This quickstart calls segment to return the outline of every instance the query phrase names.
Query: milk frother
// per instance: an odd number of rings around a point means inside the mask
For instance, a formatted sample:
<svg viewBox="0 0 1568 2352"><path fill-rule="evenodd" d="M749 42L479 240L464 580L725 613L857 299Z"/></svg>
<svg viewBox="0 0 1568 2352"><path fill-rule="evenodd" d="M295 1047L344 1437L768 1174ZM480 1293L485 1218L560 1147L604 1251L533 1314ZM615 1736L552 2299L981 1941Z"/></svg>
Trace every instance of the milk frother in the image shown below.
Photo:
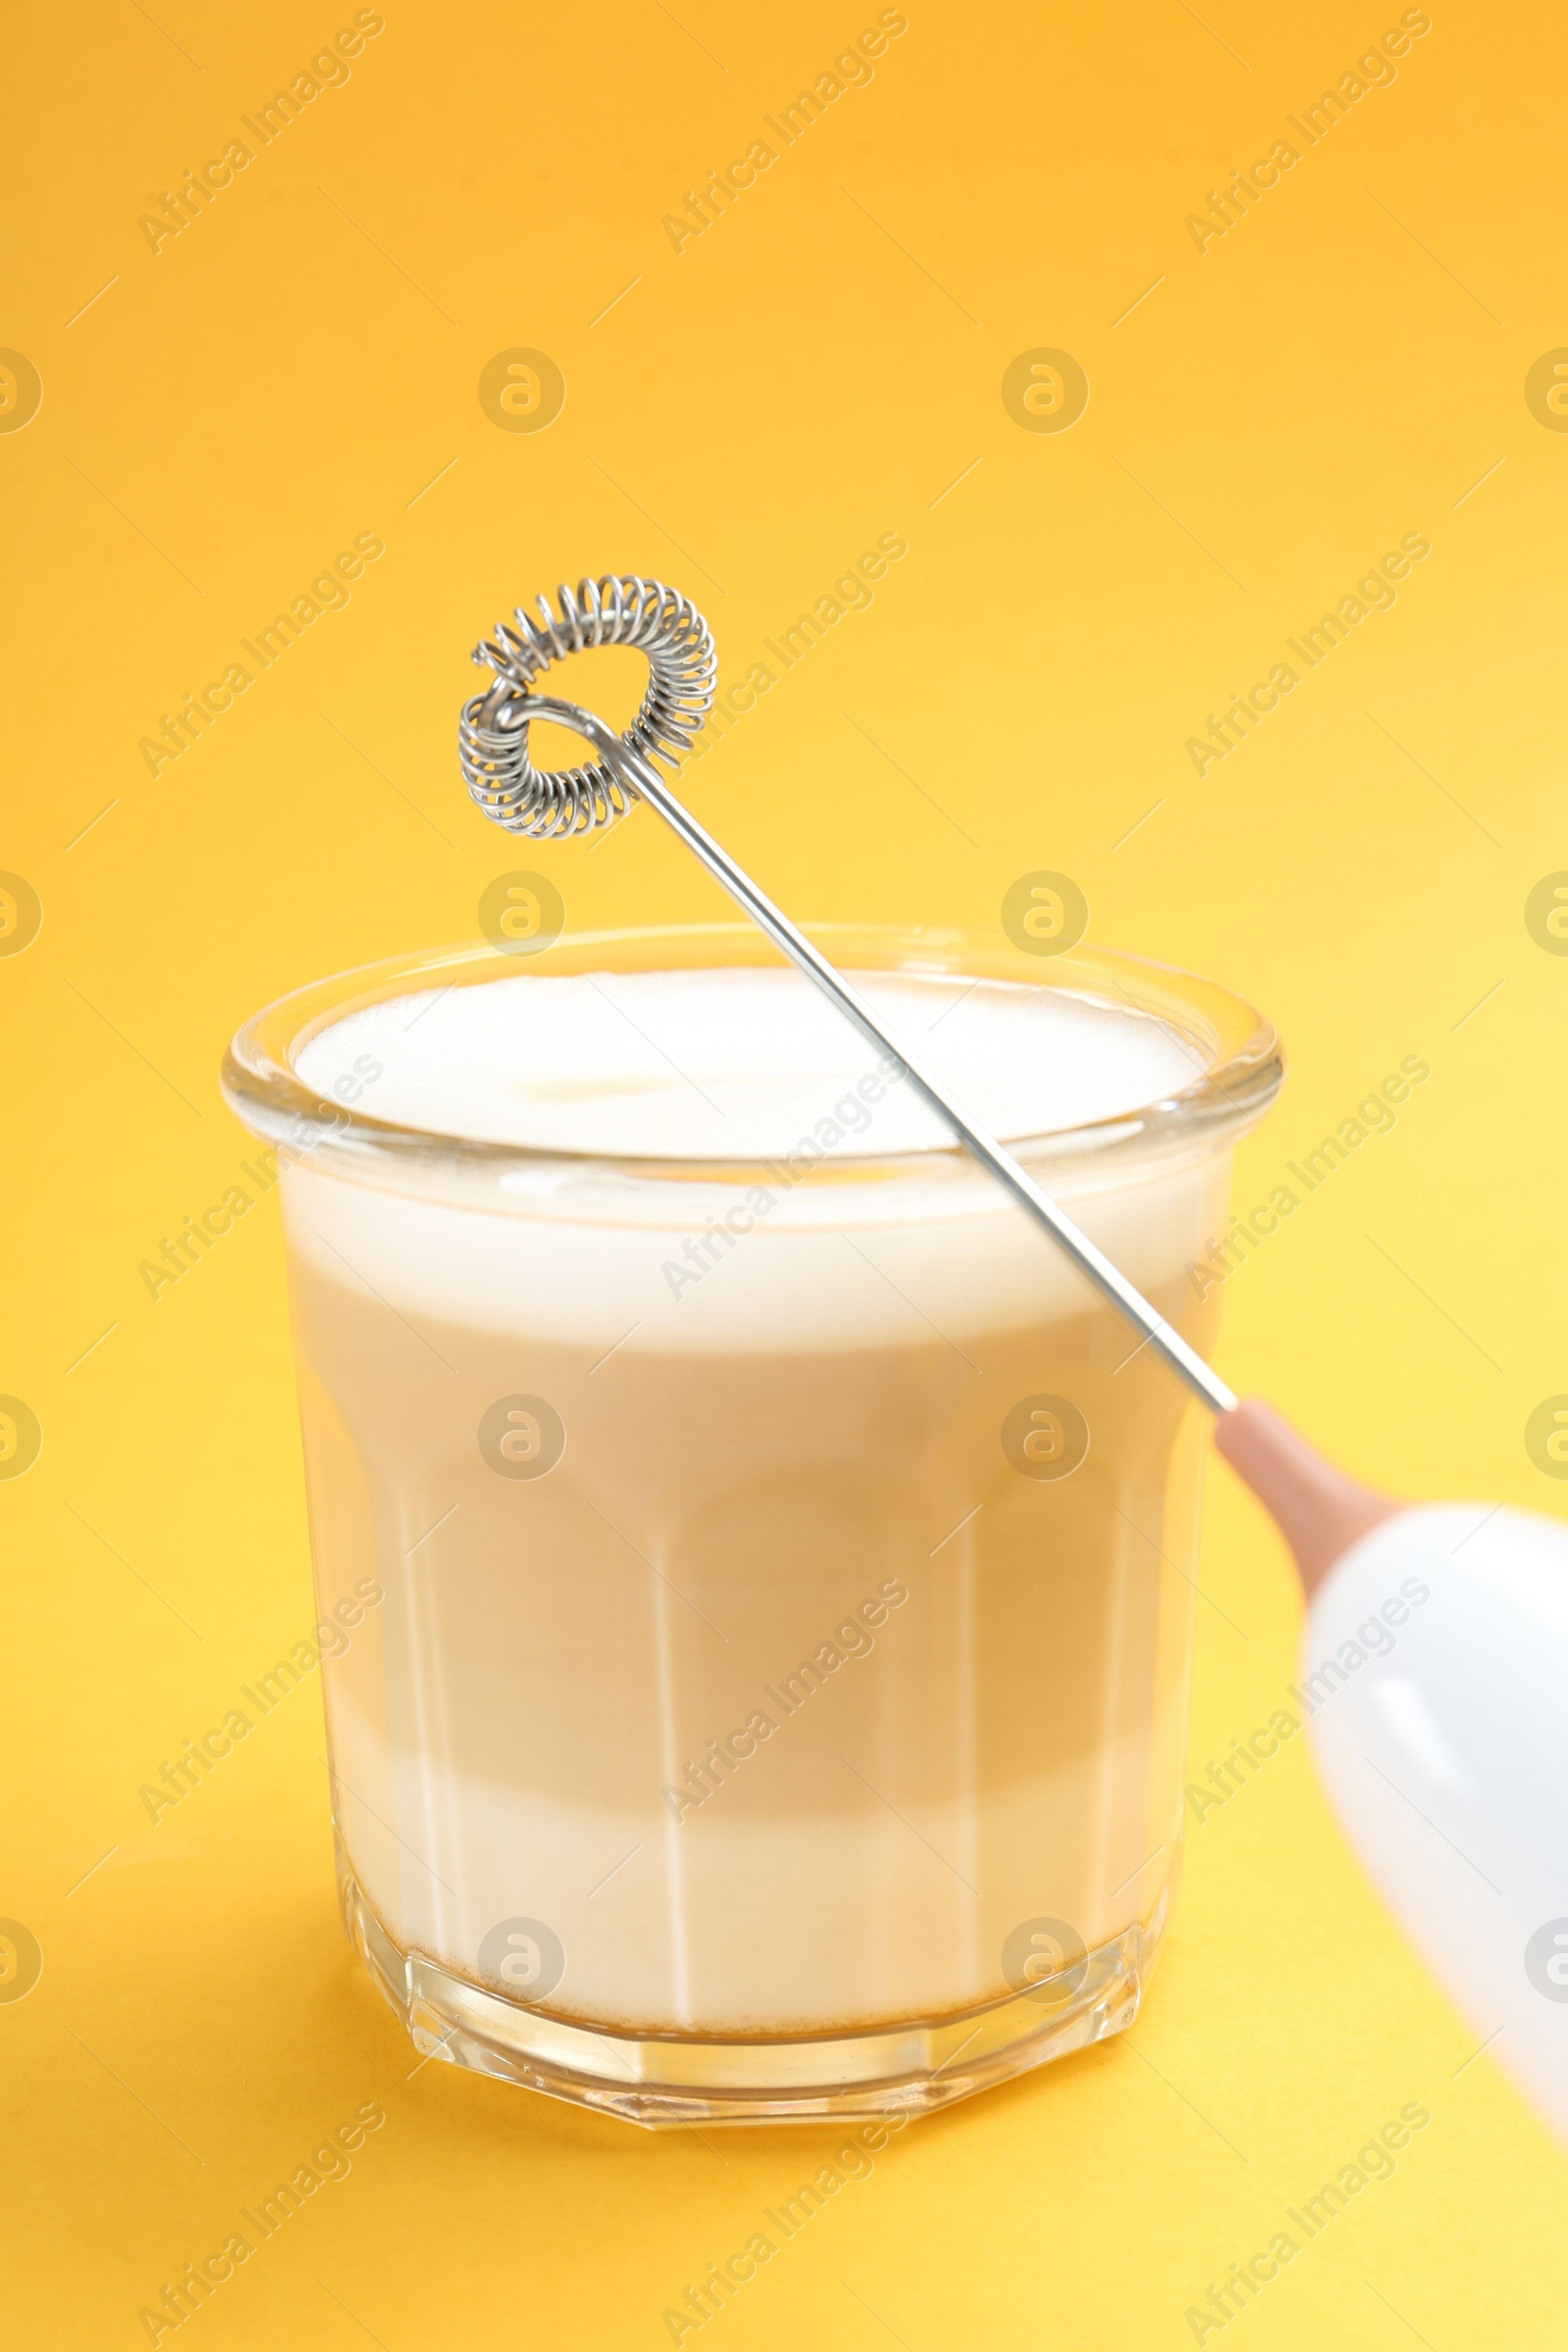
<svg viewBox="0 0 1568 2352"><path fill-rule="evenodd" d="M873 1046L894 1056L915 1093L1218 1419L1216 1446L1272 1513L1295 1552L1310 1603L1302 1676L1323 1776L1365 1863L1415 1942L1561 2134L1568 2137L1568 1841L1557 1797L1568 1777L1568 1531L1533 1516L1463 1505L1406 1507L1357 1487L1317 1455L1265 1404L1240 1399L1005 1150L970 1116L682 805L651 762L674 763L700 730L712 701L717 662L710 626L690 600L656 579L609 576L558 589L558 613L540 597L537 617L519 607L471 657L495 681L462 710L459 752L471 798L494 823L538 840L573 837L611 826L641 799L653 807L760 927ZM636 718L622 736L583 707L535 691L536 680L574 652L616 643L644 652L652 674ZM585 738L597 760L564 771L539 771L530 760L527 730L545 718Z"/></svg>

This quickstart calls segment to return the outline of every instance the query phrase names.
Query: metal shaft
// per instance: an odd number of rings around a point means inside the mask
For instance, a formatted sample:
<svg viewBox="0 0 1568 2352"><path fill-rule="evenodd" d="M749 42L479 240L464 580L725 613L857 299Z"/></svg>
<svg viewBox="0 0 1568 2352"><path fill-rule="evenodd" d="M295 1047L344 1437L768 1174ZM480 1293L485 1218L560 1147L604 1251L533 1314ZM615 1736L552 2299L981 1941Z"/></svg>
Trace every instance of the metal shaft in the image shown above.
<svg viewBox="0 0 1568 2352"><path fill-rule="evenodd" d="M1043 1190L1003 1145L971 1120L933 1074L894 1037L852 987L732 859L677 799L646 759L628 748L614 731L585 709L555 698L530 693L513 704L514 713L557 723L584 736L608 764L627 781L663 818L764 933L808 977L869 1043L896 1056L916 1093L953 1131L964 1148L1052 1238L1097 1289L1211 1411L1221 1415L1237 1408L1237 1396Z"/></svg>

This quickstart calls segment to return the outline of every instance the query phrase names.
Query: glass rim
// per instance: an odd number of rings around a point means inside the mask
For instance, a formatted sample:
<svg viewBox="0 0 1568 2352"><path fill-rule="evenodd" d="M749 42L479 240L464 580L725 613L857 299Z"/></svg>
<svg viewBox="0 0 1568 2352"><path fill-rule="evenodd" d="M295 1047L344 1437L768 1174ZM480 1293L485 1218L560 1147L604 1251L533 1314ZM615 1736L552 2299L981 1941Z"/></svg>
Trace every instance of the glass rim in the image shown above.
<svg viewBox="0 0 1568 2352"><path fill-rule="evenodd" d="M274 1148L362 1182L453 1178L471 1183L552 1169L606 1170L642 1183L749 1182L792 1153L652 1155L496 1141L386 1119L314 1089L299 1076L293 1058L308 1042L356 1011L429 989L478 985L519 975L781 965L779 953L754 923L734 922L598 927L526 952L470 941L371 961L305 985L272 1001L242 1024L225 1051L220 1073L223 1095L244 1125ZM926 978L993 979L1058 990L1073 998L1161 1020L1199 1050L1205 1064L1189 1086L1109 1117L1074 1126L1004 1135L1008 1151L1032 1167L1150 1159L1221 1150L1261 1118L1284 1080L1284 1052L1275 1027L1245 999L1199 975L1114 950L1081 945L1050 956L1027 953L993 935L941 926L826 922L800 926L840 970ZM806 1180L855 1182L972 1167L956 1139L866 1154L835 1149L810 1167Z"/></svg>

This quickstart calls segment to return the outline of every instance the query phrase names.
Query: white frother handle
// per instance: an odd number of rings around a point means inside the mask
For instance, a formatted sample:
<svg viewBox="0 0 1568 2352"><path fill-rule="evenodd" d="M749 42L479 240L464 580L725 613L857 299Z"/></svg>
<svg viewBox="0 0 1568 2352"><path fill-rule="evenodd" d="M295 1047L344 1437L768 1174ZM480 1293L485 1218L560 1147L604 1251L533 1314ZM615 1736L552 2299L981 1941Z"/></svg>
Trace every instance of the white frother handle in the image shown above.
<svg viewBox="0 0 1568 2352"><path fill-rule="evenodd" d="M1403 1509L1352 1543L1320 1584L1308 1611L1298 1689L1329 1793L1370 1876L1424 1959L1519 2087L1568 2142L1568 1529L1550 1520L1480 1503ZM1354 1971L1341 1979L1353 1999Z"/></svg>

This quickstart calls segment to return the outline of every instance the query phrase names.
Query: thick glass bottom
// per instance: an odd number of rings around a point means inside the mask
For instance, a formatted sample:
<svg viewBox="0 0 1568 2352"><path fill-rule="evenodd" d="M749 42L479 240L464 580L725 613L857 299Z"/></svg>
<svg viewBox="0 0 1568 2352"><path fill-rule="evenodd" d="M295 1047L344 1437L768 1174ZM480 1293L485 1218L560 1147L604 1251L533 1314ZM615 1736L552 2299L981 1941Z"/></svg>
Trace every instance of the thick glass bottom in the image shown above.
<svg viewBox="0 0 1568 2352"><path fill-rule="evenodd" d="M1046 1979L1019 1994L952 2015L839 2035L739 2037L623 2034L583 2025L512 2001L395 1942L372 1910L339 1845L339 1892L349 1937L422 2053L649 2128L716 2123L758 2124L931 2112L1125 2030L1135 2019L1157 1954L1175 1886L1168 1881L1151 1919L1094 1949L1065 1976Z"/></svg>

